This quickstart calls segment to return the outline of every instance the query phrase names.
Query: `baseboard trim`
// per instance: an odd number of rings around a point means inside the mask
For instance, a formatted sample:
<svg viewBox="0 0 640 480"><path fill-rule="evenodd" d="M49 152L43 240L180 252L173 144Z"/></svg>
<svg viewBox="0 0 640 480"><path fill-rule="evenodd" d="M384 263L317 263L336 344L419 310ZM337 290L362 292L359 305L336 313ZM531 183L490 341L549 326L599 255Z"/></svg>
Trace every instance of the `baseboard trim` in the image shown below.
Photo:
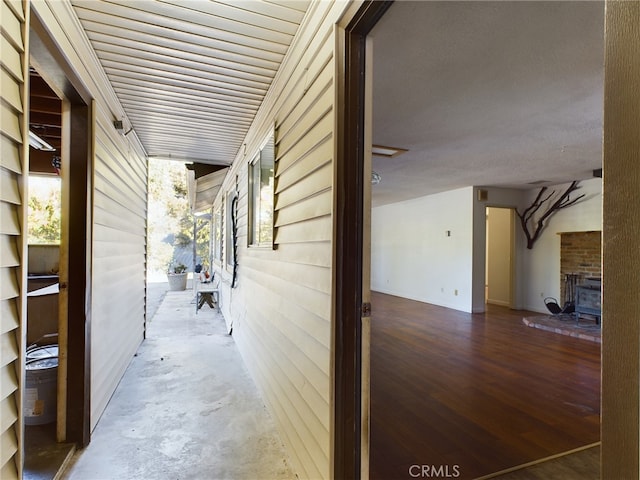
<svg viewBox="0 0 640 480"><path fill-rule="evenodd" d="M510 307L510 303L507 301L498 300L492 299L487 299L486 302L488 304L497 305L499 306Z"/></svg>

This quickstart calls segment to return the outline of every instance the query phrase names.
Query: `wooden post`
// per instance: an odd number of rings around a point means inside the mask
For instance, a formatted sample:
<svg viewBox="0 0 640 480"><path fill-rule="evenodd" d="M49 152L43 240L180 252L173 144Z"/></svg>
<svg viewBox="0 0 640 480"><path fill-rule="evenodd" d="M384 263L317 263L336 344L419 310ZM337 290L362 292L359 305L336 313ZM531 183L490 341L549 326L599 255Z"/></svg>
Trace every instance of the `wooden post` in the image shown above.
<svg viewBox="0 0 640 480"><path fill-rule="evenodd" d="M602 378L602 448L601 479L628 479L640 477L639 458L640 440L640 327L640 265L638 250L640 243L640 190L638 183L640 174L640 61L640 1L606 1L605 26L605 77L603 167L603 225Z"/></svg>

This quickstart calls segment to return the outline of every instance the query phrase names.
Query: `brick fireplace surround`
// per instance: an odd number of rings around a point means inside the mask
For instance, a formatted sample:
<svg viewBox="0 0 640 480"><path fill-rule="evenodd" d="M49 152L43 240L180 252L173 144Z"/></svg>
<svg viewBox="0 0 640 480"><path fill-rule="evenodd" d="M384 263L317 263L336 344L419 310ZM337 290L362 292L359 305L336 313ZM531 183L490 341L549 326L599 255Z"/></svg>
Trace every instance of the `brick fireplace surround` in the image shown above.
<svg viewBox="0 0 640 480"><path fill-rule="evenodd" d="M602 273L601 262L601 231L589 231L587 232L566 232L558 233L561 237L560 268L561 305L564 305L565 300L564 296L565 292L565 274L578 274L577 284L583 284L586 277L601 277Z"/></svg>

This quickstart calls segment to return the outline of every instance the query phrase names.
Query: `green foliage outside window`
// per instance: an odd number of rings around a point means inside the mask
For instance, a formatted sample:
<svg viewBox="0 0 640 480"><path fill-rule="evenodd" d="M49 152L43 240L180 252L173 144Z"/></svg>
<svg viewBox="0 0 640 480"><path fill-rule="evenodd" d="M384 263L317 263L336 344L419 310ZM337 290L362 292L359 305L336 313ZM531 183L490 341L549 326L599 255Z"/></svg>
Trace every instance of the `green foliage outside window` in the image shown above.
<svg viewBox="0 0 640 480"><path fill-rule="evenodd" d="M60 244L61 219L61 183L59 177L47 176L29 176L28 223L28 242L31 244Z"/></svg>

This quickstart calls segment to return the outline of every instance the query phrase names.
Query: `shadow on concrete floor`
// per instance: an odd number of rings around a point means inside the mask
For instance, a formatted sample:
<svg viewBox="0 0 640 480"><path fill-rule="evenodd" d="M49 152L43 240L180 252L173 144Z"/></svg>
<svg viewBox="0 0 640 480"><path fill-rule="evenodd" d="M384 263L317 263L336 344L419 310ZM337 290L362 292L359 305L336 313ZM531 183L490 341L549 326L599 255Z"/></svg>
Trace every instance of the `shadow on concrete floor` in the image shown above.
<svg viewBox="0 0 640 480"><path fill-rule="evenodd" d="M168 282L147 282L147 297L146 301L147 309L147 321L152 321L154 316L169 288L168 286Z"/></svg>

